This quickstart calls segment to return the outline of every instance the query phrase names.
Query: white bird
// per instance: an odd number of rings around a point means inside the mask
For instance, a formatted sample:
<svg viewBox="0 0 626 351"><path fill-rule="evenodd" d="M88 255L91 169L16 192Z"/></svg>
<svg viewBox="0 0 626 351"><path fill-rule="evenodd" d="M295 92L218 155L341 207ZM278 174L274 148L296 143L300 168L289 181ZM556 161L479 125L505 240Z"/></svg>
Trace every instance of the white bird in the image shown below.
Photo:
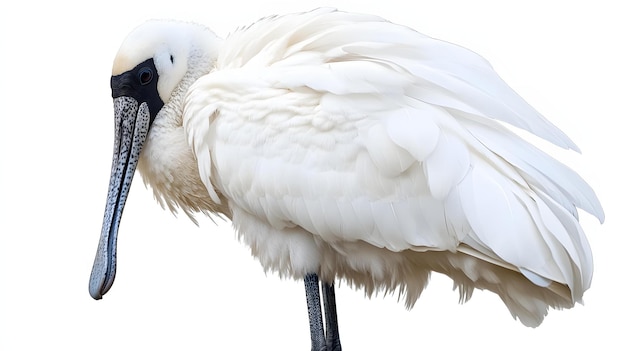
<svg viewBox="0 0 626 351"><path fill-rule="evenodd" d="M572 308L590 286L593 267L590 247L578 221L577 207L604 221L603 209L590 186L578 175L510 130L509 126L523 129L566 149L579 150L573 142L506 85L485 60L473 52L376 17L324 8L309 12L269 17L236 31L223 40L201 25L171 21L150 21L136 28L124 41L114 61L111 83L115 115L115 149L102 233L89 285L90 294L97 300L110 289L115 276L117 231L134 172L137 167L159 202L175 212L179 208L192 218L195 212L226 217L265 270L305 281L313 350L340 349L332 282L339 279L368 293L395 292L404 297L407 308L413 306L434 271L450 276L463 301L469 299L476 288L498 293L512 315L527 326L539 326L549 308ZM326 335L322 323L318 277L323 283Z"/></svg>

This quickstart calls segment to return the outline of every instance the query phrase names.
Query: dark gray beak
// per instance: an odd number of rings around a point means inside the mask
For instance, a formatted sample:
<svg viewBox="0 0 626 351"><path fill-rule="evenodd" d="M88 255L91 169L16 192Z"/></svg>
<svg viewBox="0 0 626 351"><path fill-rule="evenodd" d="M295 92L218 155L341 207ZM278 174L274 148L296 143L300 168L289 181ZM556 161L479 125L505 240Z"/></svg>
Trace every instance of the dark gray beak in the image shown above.
<svg viewBox="0 0 626 351"><path fill-rule="evenodd" d="M148 134L151 118L148 104L144 102L140 104L132 97L121 96L114 98L115 126L115 140L110 181L100 240L92 270L89 285L89 293L95 299L100 299L112 286L116 272L116 253L118 229L127 197L138 162L141 151Z"/></svg>

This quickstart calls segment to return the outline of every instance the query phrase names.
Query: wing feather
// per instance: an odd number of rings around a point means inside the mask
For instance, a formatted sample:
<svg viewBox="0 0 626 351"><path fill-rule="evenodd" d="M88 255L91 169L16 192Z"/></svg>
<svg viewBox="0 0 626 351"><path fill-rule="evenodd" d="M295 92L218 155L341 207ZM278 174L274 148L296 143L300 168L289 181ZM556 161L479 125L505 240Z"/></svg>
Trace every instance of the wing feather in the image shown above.
<svg viewBox="0 0 626 351"><path fill-rule="evenodd" d="M322 9L298 16L269 18L234 33L225 41L215 69L191 86L184 118L189 141L196 154L202 178L210 191L215 186L238 210L263 219L276 229L299 226L328 244L361 241L394 251L459 251L507 269L516 270L540 287L554 281L569 286L573 299L579 301L591 278L592 266L590 249L577 219L577 206L603 219L602 207L591 188L575 173L503 126L502 122L526 130L561 147L578 150L575 144L506 85L483 58L468 50L370 16L354 15ZM532 301L510 302L520 315L539 309ZM468 266L466 273L473 280L481 273Z"/></svg>

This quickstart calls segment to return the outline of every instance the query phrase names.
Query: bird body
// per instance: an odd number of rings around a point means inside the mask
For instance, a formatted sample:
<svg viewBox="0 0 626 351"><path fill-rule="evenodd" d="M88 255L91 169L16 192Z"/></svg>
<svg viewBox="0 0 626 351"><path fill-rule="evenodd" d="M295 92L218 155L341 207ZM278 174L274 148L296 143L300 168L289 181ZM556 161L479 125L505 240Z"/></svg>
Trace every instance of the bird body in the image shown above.
<svg viewBox="0 0 626 351"><path fill-rule="evenodd" d="M198 212L229 217L239 236L266 270L298 279L314 271L324 281L342 280L368 294L395 291L404 296L407 307L411 307L427 284L432 270L449 276L465 301L477 287L499 294L511 313L527 326L539 326L549 307L570 309L590 286L593 267L590 247L578 222L577 207L603 219L603 211L592 189L574 172L511 131L505 124L531 132L561 147L578 150L574 143L507 86L484 59L468 50L369 15L353 14L322 8L311 12L265 18L228 36L223 42L201 25L155 21L138 28L123 44L112 73L121 75L152 55L135 57L127 53L147 45L165 50L160 62L174 67L159 69L155 55L163 108L155 115L137 166L159 202L174 211L179 208L189 215ZM175 37L178 49L167 48L164 42L145 41L157 32Z"/></svg>

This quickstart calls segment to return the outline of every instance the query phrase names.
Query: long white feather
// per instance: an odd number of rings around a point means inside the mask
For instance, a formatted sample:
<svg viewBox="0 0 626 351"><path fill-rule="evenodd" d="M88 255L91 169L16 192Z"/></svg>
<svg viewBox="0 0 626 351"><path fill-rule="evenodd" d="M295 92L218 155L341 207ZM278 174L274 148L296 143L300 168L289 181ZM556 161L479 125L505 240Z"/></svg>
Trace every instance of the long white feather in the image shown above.
<svg viewBox="0 0 626 351"><path fill-rule="evenodd" d="M577 206L603 219L602 208L590 187L573 172L504 128L501 122L522 128L562 147L578 150L568 137L539 114L502 81L485 60L470 51L371 16L348 14L324 8L307 13L264 19L231 35L223 44L213 72L200 78L188 91L184 120L190 144L195 151L202 180L211 192L214 187L229 200L236 228L266 269L298 277L313 269L330 278L341 277L369 292L399 289L411 305L423 290L432 269L449 275L467 299L475 287L495 291L524 324L538 326L549 306L571 307L589 285L592 270L591 251L576 218Z"/></svg>

